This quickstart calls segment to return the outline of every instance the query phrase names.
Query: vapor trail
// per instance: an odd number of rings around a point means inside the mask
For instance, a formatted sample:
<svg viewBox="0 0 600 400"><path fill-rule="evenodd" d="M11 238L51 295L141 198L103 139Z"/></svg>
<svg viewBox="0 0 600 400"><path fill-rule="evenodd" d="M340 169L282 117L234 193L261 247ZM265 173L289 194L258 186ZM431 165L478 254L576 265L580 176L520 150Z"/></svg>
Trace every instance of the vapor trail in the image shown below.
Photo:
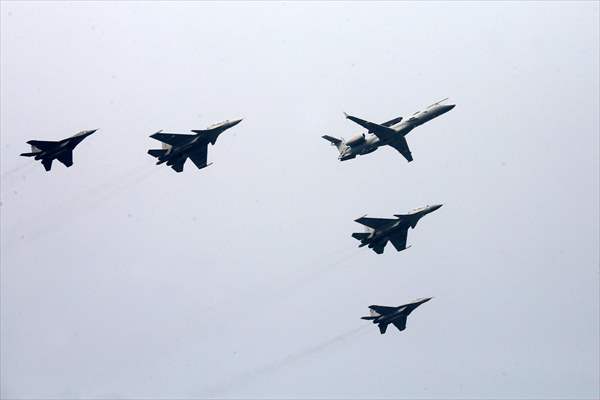
<svg viewBox="0 0 600 400"><path fill-rule="evenodd" d="M22 221L16 226L11 228L8 232L13 234L13 238L19 236L14 233L18 231L20 226L32 226L35 228L27 234L28 240L34 240L48 233L65 224L71 223L74 219L91 212L105 204L108 199L126 190L131 190L138 184L157 172L156 168L148 168L143 165L139 165L106 180L104 182L84 190L70 199L50 207L32 218L27 222ZM9 242L7 245L13 244Z"/></svg>
<svg viewBox="0 0 600 400"><path fill-rule="evenodd" d="M238 386L241 386L264 375L269 374L296 362L326 349L351 337L356 335L362 331L365 331L368 326L364 325L350 330L312 346L298 352L290 354L280 359L265 365L238 375L232 378L226 383L220 384L208 389L208 395L214 395L221 394L231 390Z"/></svg>
<svg viewBox="0 0 600 400"><path fill-rule="evenodd" d="M1 186L2 192L5 192L13 187L19 177L23 178L23 175L15 176L15 174L20 173L25 173L32 169L35 164L32 160L29 160L25 163L17 166L13 168L3 172L1 175L0 180L2 184Z"/></svg>

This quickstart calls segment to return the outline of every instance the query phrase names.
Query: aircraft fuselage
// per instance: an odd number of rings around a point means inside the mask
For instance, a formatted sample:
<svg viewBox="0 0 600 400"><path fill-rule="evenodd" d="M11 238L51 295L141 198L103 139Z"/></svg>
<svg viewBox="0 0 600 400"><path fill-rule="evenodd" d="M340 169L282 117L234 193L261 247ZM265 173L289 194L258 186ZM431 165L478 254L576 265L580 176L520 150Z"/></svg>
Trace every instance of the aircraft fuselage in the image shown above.
<svg viewBox="0 0 600 400"><path fill-rule="evenodd" d="M394 235L398 231L408 229L408 227L414 228L422 217L440 208L442 205L435 205L431 206L427 206L416 209L407 214L398 217L398 219L377 229L372 229L368 237L361 241L360 247L368 245L371 247L383 241L387 241L389 237Z"/></svg>
<svg viewBox="0 0 600 400"><path fill-rule="evenodd" d="M388 127L395 131L399 135L406 136L415 128L453 109L456 105L450 105L436 104L422 111L418 111L409 117ZM377 150L379 147L390 144L391 140L384 141L371 132L363 133L364 140L358 140L352 143L352 140L346 143L344 150L340 152L339 160L343 161L354 158L358 155L368 154ZM357 135L353 138L361 137Z"/></svg>

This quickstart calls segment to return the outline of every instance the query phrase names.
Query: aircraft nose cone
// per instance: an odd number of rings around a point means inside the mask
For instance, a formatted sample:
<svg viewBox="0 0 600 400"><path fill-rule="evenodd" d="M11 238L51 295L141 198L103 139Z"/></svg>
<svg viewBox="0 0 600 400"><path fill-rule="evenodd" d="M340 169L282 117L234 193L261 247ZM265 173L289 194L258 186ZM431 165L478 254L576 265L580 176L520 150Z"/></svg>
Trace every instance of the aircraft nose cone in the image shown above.
<svg viewBox="0 0 600 400"><path fill-rule="evenodd" d="M243 119L237 119L239 120L235 120L231 121L231 126L234 126L240 123Z"/></svg>
<svg viewBox="0 0 600 400"><path fill-rule="evenodd" d="M431 206L431 210L434 211L435 211L442 207L444 205L442 204L439 204Z"/></svg>
<svg viewBox="0 0 600 400"><path fill-rule="evenodd" d="M453 107L454 109L456 105L455 104L451 104L446 106L447 107L447 111L449 111L453 109Z"/></svg>

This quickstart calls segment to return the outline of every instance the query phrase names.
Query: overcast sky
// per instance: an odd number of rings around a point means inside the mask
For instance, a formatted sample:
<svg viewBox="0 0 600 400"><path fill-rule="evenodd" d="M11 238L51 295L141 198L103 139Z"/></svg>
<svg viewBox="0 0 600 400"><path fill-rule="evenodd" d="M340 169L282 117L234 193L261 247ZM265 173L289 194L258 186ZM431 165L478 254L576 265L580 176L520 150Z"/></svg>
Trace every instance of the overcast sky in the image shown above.
<svg viewBox="0 0 600 400"><path fill-rule="evenodd" d="M599 3L541 3L316 3L1 2L1 285L1 394L3 398L190 398L194 397L351 398L594 398L600 397L599 200ZM418 128L407 137L415 160L409 164L391 147L340 164L336 151L320 135L348 137L361 129L343 117L343 110L377 123L416 111L447 96L457 108ZM145 153L161 145L147 136L160 129L181 133L233 118L245 118L208 149L212 167L198 171L189 161L180 175ZM363 228L352 220L360 216L387 217L436 202L445 206L424 218L408 237L411 248L398 254L390 245L380 257L349 236ZM71 169L55 162L51 172L18 154L29 150L26 140L58 140L84 129L100 129L77 147ZM429 295L436 297L412 313L404 333L390 328L385 336L361 317L371 304L396 305Z"/></svg>

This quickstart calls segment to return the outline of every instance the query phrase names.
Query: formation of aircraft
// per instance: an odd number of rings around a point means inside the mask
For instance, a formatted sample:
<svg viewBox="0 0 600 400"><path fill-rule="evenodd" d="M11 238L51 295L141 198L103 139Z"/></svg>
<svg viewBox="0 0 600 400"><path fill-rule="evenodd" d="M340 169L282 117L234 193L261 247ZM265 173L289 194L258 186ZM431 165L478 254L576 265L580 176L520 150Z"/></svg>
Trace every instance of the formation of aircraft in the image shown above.
<svg viewBox="0 0 600 400"><path fill-rule="evenodd" d="M372 153L380 147L388 145L396 149L409 162L414 160L405 137L415 128L453 109L455 104L444 104L445 99L431 105L424 110L416 112L406 119L398 117L381 124L371 122L346 114L346 118L365 128L367 132L354 136L347 141L326 135L322 137L337 147L340 161L351 159L359 155ZM189 157L199 170L213 164L207 163L208 145L215 144L220 134L240 123L241 119L214 124L203 130L191 130L192 134L167 133L159 131L149 136L162 142L162 149L149 149L147 153L158 159L156 165L165 163L178 173L183 171L184 165ZM408 229L414 228L422 217L440 208L442 204L415 209L406 214L396 214L394 219L363 217L354 220L367 228L366 232L353 233L352 237L360 241L359 247L367 246L378 254L382 254L387 243L391 242L398 252L406 249ZM20 156L32 157L41 161L46 171L50 171L54 158L69 167L73 164L73 150L82 141L97 130L89 130L80 132L73 136L59 141L30 140L31 151ZM361 319L370 320L379 326L381 334L386 332L387 326L391 323L401 331L405 329L408 315L419 306L432 298L424 298L396 307L369 305L370 315Z"/></svg>
<svg viewBox="0 0 600 400"><path fill-rule="evenodd" d="M380 147L386 145L393 147L409 162L413 161L413 157L405 137L415 128L453 109L455 104L442 104L448 99L443 99L431 105L424 110L415 112L409 118L398 117L380 124L368 121L346 114L346 118L367 129L367 132L358 134L352 137L347 141L327 135L321 136L338 148L340 161L352 159L359 155L369 154L375 151Z"/></svg>

